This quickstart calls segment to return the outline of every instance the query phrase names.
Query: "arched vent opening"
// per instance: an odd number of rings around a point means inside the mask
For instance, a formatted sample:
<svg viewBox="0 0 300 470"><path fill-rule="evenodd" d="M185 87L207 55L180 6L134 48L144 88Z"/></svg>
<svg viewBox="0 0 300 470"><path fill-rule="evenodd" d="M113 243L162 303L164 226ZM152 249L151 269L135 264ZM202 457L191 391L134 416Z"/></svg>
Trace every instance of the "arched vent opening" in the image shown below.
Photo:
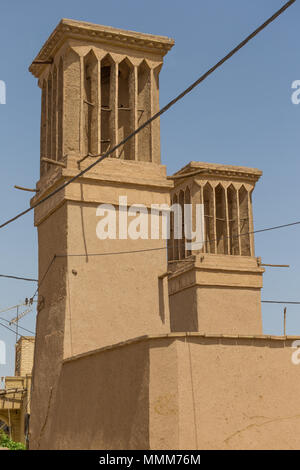
<svg viewBox="0 0 300 470"><path fill-rule="evenodd" d="M151 83L150 68L144 60L138 68L138 126L140 126L146 122L150 118L151 106ZM138 137L138 159L141 161L151 162L151 125L147 125L143 130L139 132Z"/></svg>
<svg viewBox="0 0 300 470"><path fill-rule="evenodd" d="M241 250L241 254L245 256L250 256L251 254L250 240L249 227L249 211L248 196L248 192L243 185L239 191L239 204L240 220Z"/></svg>
<svg viewBox="0 0 300 470"><path fill-rule="evenodd" d="M119 65L118 82L118 142L124 140L134 129L134 87L133 66L126 57ZM130 160L134 159L133 139L132 139L119 149L120 157L126 160Z"/></svg>

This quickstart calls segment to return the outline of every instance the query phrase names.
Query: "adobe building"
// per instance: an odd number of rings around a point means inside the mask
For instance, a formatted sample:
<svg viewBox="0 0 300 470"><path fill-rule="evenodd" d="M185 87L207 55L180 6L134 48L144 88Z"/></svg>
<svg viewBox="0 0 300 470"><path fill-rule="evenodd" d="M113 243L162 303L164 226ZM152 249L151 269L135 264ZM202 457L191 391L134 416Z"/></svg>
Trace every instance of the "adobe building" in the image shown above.
<svg viewBox="0 0 300 470"><path fill-rule="evenodd" d="M12 439L17 442L27 443L29 427L30 405L31 380L32 374L34 351L35 337L29 336L21 336L15 346L15 376L5 376L5 388L0 390L0 420L4 425Z"/></svg>
<svg viewBox="0 0 300 470"><path fill-rule="evenodd" d="M263 335L262 328L260 295L264 270L254 250L252 193L262 172L251 168L192 162L170 177L161 163L159 120L155 120L102 163L95 166L35 209L35 220L39 242L39 297L32 391L32 410L30 424L30 449L259 449L300 448L300 407L297 393L300 385L296 367L291 361L293 337ZM172 39L64 19L57 26L30 67L42 91L41 131L41 175L33 205L94 162L97 155L104 154L159 110L159 75L165 55L174 44ZM194 216L198 203L204 207L204 244L196 249L175 238L176 220L171 217L171 238L167 244L163 237L133 240L120 236L115 239L100 240L96 235L98 220L96 213L99 204L112 204L122 219L124 209L119 203L119 196L126 196L129 204L144 204L149 210L152 204L191 204Z"/></svg>

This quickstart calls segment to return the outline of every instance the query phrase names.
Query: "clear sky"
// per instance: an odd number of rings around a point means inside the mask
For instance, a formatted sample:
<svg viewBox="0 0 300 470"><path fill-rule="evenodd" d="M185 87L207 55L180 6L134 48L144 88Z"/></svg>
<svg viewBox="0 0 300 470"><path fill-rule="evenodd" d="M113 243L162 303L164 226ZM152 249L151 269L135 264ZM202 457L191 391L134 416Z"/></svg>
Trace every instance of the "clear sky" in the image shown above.
<svg viewBox="0 0 300 470"><path fill-rule="evenodd" d="M153 0L149 1L141 0L52 0L48 2L29 0L11 0L1 3L0 26L0 79L5 81L7 88L7 104L0 106L0 153L1 157L0 214L1 222L28 207L30 194L12 189L15 184L33 188L39 176L40 91L34 78L28 71L28 66L61 18L69 18L143 32L175 37L175 46L166 58L160 81L160 104L165 104L206 70L286 2L279 0ZM167 165L169 175L192 160L257 167L263 170L263 175L254 192L254 220L256 229L292 222L299 220L298 204L300 193L299 181L300 107L291 103L292 82L300 79L299 34L300 0L197 89L166 114L161 120L162 162ZM256 255L262 257L264 263L291 264L291 269L268 268L264 276L263 299L300 301L299 282L300 271L299 226L256 235ZM35 278L37 274L37 239L32 213L0 231L0 273L22 275ZM0 310L18 303L33 294L36 285L20 281L0 279ZM264 334L282 334L282 305L263 305ZM0 326L0 340L5 340L7 345L7 366L0 365L0 376L13 373L15 335ZM287 333L300 335L300 306L290 306L287 315ZM31 313L19 324L33 331L35 327L35 314ZM7 312L0 315L8 320L15 316L15 312Z"/></svg>

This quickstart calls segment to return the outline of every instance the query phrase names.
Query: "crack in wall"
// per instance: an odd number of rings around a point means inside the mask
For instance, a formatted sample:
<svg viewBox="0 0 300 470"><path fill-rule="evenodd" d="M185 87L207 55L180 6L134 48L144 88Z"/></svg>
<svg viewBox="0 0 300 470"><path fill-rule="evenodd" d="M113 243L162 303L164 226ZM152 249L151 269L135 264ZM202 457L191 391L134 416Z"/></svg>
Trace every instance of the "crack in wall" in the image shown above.
<svg viewBox="0 0 300 470"><path fill-rule="evenodd" d="M48 403L45 420L43 425L40 431L38 439L38 450L40 447L40 442L43 436L46 425L48 420L51 403L53 391L53 387L50 387L50 392L49 396Z"/></svg>
<svg viewBox="0 0 300 470"><path fill-rule="evenodd" d="M300 414L298 414L293 416L285 417L270 419L261 423L254 423L250 424L243 428L235 432L225 439L224 442L227 445L229 445L229 441L235 437L246 431L251 428L257 427L261 427L268 424L275 422L279 422L293 419L298 418L300 418ZM252 419L257 417L253 417L249 419ZM260 417L263 418L265 417Z"/></svg>

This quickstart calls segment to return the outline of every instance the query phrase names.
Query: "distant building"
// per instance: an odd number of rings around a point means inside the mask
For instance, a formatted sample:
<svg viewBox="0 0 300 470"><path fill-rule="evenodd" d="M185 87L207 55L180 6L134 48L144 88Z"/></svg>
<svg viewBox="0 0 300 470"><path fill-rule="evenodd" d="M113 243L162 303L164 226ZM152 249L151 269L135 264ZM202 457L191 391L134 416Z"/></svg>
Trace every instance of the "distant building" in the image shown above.
<svg viewBox="0 0 300 470"><path fill-rule="evenodd" d="M16 342L15 363L15 375L5 377L5 388L0 390L0 426L14 441L26 443L28 437L30 409L30 401L31 381L33 362L35 337L23 336Z"/></svg>

